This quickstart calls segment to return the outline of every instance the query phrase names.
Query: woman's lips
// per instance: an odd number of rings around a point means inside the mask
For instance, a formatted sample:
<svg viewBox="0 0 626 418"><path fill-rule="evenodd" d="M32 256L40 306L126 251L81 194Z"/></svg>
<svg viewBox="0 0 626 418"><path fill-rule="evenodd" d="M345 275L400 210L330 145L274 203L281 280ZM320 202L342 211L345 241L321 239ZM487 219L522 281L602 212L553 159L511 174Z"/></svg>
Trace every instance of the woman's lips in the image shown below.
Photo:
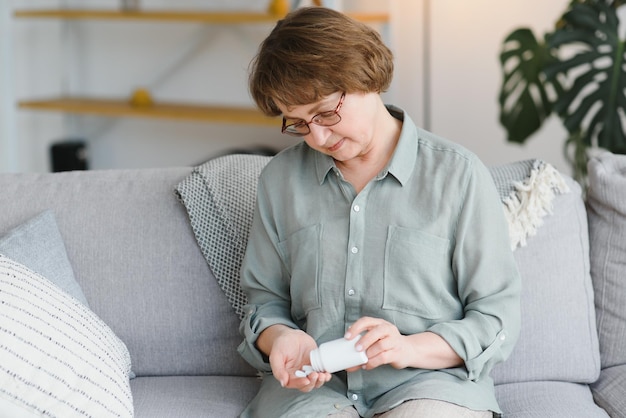
<svg viewBox="0 0 626 418"><path fill-rule="evenodd" d="M337 142L337 143L330 147L328 149L329 152L334 152L338 150L341 147L345 140L343 139L342 139Z"/></svg>

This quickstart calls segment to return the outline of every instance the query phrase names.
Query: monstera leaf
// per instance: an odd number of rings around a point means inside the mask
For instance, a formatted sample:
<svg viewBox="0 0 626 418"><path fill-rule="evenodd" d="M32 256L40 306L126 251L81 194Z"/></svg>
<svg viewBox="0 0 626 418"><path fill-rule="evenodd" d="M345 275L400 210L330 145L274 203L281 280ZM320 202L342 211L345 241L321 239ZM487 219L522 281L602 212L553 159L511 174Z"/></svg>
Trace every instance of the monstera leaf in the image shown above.
<svg viewBox="0 0 626 418"><path fill-rule="evenodd" d="M586 164L586 149L591 146L598 146L616 153L626 153L626 140L623 123L626 118L626 68L625 41L619 37L617 9L624 2L617 0L572 0L552 32L545 34L545 42L539 42L530 30L525 28L515 30L505 39L500 57L503 77L499 100L500 106L500 121L507 131L509 141L522 143L536 131L551 113L558 113L570 135L564 142L567 155L573 165L575 174L584 173ZM568 155L567 150L574 147L574 157Z"/></svg>
<svg viewBox="0 0 626 418"><path fill-rule="evenodd" d="M548 94L548 81L542 71L548 63L556 61L556 58L551 55L545 43L539 43L530 29L522 28L514 31L505 39L500 58L503 71L503 81L499 97L500 109L500 121L507 131L509 141L522 143L532 134L539 129L543 122L552 113L552 103ZM557 82L557 88L561 89Z"/></svg>
<svg viewBox="0 0 626 418"><path fill-rule="evenodd" d="M566 75L570 85L565 92L559 96L554 104L554 109L561 117L567 130L572 134L580 133L583 146L595 145L620 153L626 152L626 139L620 115L626 115L626 84L624 40L620 39L618 32L619 20L614 6L605 1L574 3L568 12L563 15L562 24L548 39L549 48L563 50L567 48L577 51L568 58L552 63L545 68L546 77L551 80L560 75Z"/></svg>

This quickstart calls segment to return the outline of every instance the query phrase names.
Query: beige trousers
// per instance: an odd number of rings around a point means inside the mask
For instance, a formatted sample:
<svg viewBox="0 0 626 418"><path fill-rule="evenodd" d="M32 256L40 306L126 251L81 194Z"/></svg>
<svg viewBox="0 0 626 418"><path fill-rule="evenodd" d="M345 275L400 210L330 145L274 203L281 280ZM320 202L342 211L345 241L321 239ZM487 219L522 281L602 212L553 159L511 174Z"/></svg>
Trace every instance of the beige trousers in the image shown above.
<svg viewBox="0 0 626 418"><path fill-rule="evenodd" d="M428 399L420 399L408 401L389 411L375 416L377 418L439 418L443 417L450 418L493 418L492 411L474 411L467 408L443 401ZM354 407L350 407L338 413L329 415L328 418L361 418Z"/></svg>

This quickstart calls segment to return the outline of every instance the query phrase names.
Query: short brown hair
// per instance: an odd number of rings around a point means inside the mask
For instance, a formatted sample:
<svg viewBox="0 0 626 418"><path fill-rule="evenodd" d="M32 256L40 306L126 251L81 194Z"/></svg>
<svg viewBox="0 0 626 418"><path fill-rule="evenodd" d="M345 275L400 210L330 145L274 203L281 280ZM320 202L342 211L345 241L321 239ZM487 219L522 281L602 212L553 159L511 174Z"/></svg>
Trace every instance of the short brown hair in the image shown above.
<svg viewBox="0 0 626 418"><path fill-rule="evenodd" d="M350 93L358 92L365 93L386 91L390 85L393 73L393 57L391 52L374 29L339 12L323 7L307 7L297 9L278 22L272 31L259 47L258 55L252 60L249 82L250 93L260 109L267 115L276 116L282 114L276 102L289 106L314 103L335 92L340 91Z"/></svg>

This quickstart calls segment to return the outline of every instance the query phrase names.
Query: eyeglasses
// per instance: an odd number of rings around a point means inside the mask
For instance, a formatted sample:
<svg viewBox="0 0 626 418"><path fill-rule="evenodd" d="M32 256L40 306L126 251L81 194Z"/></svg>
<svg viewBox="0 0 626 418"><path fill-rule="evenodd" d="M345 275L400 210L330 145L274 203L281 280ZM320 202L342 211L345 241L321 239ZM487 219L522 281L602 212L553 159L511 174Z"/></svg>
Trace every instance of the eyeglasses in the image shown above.
<svg viewBox="0 0 626 418"><path fill-rule="evenodd" d="M339 112L343 103L346 93L344 92L341 96L339 102L334 110L319 113L313 116L311 120L307 122L301 119L287 119L283 117L282 127L281 132L292 136L301 137L310 133L310 129L309 125L313 123L320 126L331 126L335 125L341 121L341 117L338 112Z"/></svg>

